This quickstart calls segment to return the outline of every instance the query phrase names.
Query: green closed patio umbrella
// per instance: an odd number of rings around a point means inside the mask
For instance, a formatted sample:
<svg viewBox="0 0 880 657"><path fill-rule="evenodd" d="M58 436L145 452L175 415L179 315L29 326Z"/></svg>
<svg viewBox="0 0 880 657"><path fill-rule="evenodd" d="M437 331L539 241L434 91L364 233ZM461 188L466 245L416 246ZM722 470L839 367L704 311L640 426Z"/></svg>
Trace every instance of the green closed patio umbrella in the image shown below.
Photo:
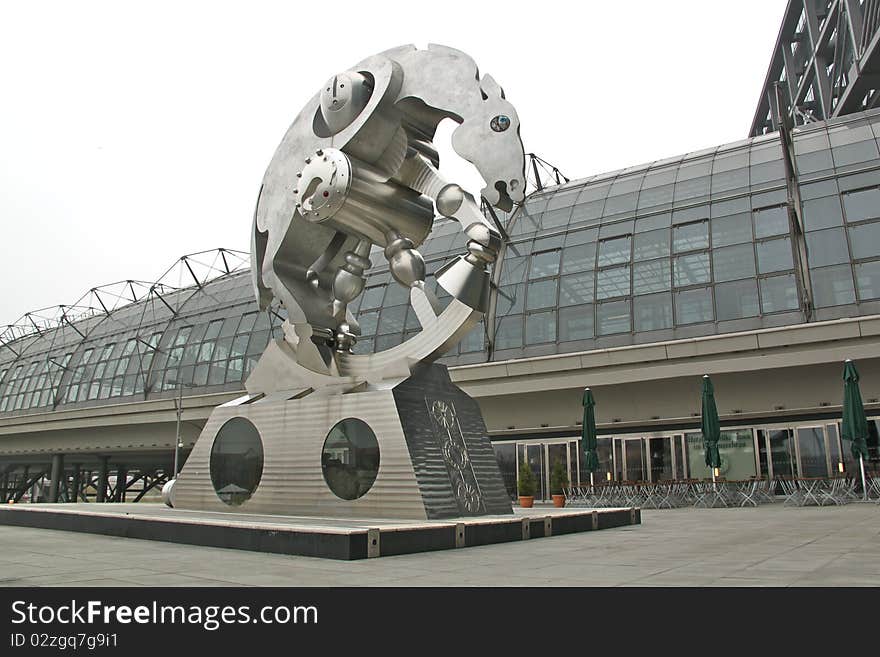
<svg viewBox="0 0 880 657"><path fill-rule="evenodd" d="M595 406L595 401L590 388L585 388L582 401L583 409L582 436L582 445L585 467L590 473L591 487L594 483L593 473L598 470L599 466L598 456L596 451L598 446L594 408Z"/></svg>
<svg viewBox="0 0 880 657"><path fill-rule="evenodd" d="M844 369L844 393L841 438L852 442L851 449L853 456L859 458L864 499L867 499L867 491L865 483L864 459L867 455L867 445L868 429L867 420L859 388L859 375L852 360L846 359Z"/></svg>
<svg viewBox="0 0 880 657"><path fill-rule="evenodd" d="M715 480L715 469L720 467L721 463L718 445L720 438L720 424L714 394L713 385L708 375L704 375L702 382L702 389L701 400L702 404L701 421L701 429L703 437L705 450L705 464L712 470L713 484Z"/></svg>

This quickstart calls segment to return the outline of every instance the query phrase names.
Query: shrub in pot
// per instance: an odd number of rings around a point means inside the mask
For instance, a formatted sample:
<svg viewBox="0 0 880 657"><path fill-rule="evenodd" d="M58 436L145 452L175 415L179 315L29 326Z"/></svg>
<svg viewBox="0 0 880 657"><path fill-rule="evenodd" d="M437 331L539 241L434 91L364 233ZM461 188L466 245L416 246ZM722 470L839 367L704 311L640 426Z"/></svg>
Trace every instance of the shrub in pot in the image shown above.
<svg viewBox="0 0 880 657"><path fill-rule="evenodd" d="M521 507L526 508L533 507L534 497L537 487L537 481L528 463L524 461L520 464L519 473L518 484L519 502Z"/></svg>
<svg viewBox="0 0 880 657"><path fill-rule="evenodd" d="M552 501L555 507L564 507L565 503L565 498L564 489L569 485L569 481L565 465L560 461L556 461L551 472L551 477L550 481Z"/></svg>

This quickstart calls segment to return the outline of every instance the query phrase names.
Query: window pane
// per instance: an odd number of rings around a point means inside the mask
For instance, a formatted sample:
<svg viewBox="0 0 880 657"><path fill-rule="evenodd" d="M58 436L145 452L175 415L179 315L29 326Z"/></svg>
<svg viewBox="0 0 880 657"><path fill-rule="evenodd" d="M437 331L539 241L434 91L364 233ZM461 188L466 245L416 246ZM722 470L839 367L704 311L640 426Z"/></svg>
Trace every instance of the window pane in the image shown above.
<svg viewBox="0 0 880 657"><path fill-rule="evenodd" d="M817 269L811 269L810 274L812 283L814 302L817 307L827 307L854 303L855 299L851 269L849 265L844 265Z"/></svg>
<svg viewBox="0 0 880 657"><path fill-rule="evenodd" d="M630 300L601 303L597 308L598 326L598 335L606 335L631 331L630 324Z"/></svg>
<svg viewBox="0 0 880 657"><path fill-rule="evenodd" d="M366 288L363 293L363 300L360 307L363 310L380 307L385 289L384 285Z"/></svg>
<svg viewBox="0 0 880 657"><path fill-rule="evenodd" d="M216 385L224 383L226 371L226 362L219 362L211 365L207 381L208 385Z"/></svg>
<svg viewBox="0 0 880 657"><path fill-rule="evenodd" d="M498 316L521 313L524 306L525 284L505 286L499 288L497 299L497 309L496 311Z"/></svg>
<svg viewBox="0 0 880 657"><path fill-rule="evenodd" d="M664 228L669 228L671 224L671 213L665 212L666 213L657 214L638 218L635 223L635 233L643 233L657 229Z"/></svg>
<svg viewBox="0 0 880 657"><path fill-rule="evenodd" d="M780 206L778 207L755 210L754 214L755 230L755 237L760 238L778 235L787 235L790 231L787 206Z"/></svg>
<svg viewBox="0 0 880 657"><path fill-rule="evenodd" d="M872 223L849 227L850 241L854 259L859 259L873 257L880 255L880 222Z"/></svg>
<svg viewBox="0 0 880 657"><path fill-rule="evenodd" d="M385 296L382 302L382 306L387 308L388 307L409 303L410 293L410 289L399 284L395 281L386 286L386 291Z"/></svg>
<svg viewBox="0 0 880 657"><path fill-rule="evenodd" d="M403 331L407 306L394 306L389 308L387 307L382 310L377 331L378 334L384 334L399 333Z"/></svg>
<svg viewBox="0 0 880 657"><path fill-rule="evenodd" d="M841 225L843 223L842 214L839 197L836 195L803 202L803 217L806 231Z"/></svg>
<svg viewBox="0 0 880 657"><path fill-rule="evenodd" d="M526 344L536 344L556 341L556 311L531 314L526 316Z"/></svg>
<svg viewBox="0 0 880 657"><path fill-rule="evenodd" d="M878 152L877 145L874 139L869 134L867 139L841 145L835 145L834 142L835 133L829 130L829 134L832 139L832 153L836 168L852 164L878 159ZM848 131L860 129L847 127ZM865 129L869 126L861 126Z"/></svg>
<svg viewBox="0 0 880 657"><path fill-rule="evenodd" d="M702 221L697 223L675 226L673 230L673 251L677 253L696 249L705 248L709 246L708 229L708 221Z"/></svg>
<svg viewBox="0 0 880 657"><path fill-rule="evenodd" d="M375 333L378 321L379 311L369 311L371 312L361 313L357 319L361 329L362 335L367 336Z"/></svg>
<svg viewBox="0 0 880 657"><path fill-rule="evenodd" d="M563 261L562 270L565 273L572 273L587 270L592 270L594 267L596 252L596 243L586 244L566 247L563 251L562 263Z"/></svg>
<svg viewBox="0 0 880 657"><path fill-rule="evenodd" d="M671 286L671 264L669 259L665 259L646 262L641 262L633 264L633 294L642 294L654 292L660 292L669 290Z"/></svg>
<svg viewBox="0 0 880 657"><path fill-rule="evenodd" d="M676 324L683 325L710 321L714 319L711 288L698 288L700 289L684 290L675 293L675 314Z"/></svg>
<svg viewBox="0 0 880 657"><path fill-rule="evenodd" d="M353 353L358 354L369 354L374 353L374 342L373 338L364 339L360 338L356 343L353 349Z"/></svg>
<svg viewBox="0 0 880 657"><path fill-rule="evenodd" d="M778 276L762 279L760 281L762 312L767 313L798 309L799 305L797 288L795 278L793 274Z"/></svg>
<svg viewBox="0 0 880 657"><path fill-rule="evenodd" d="M529 283L528 288L527 308L530 310L539 308L556 306L557 279L546 280Z"/></svg>
<svg viewBox="0 0 880 657"><path fill-rule="evenodd" d="M634 235L634 253L633 257L635 261L651 259L659 257L668 256L670 252L670 231L667 229L660 229Z"/></svg>
<svg viewBox="0 0 880 657"><path fill-rule="evenodd" d="M566 247L572 246L592 244L586 249L591 249L595 255L595 244L599 230L592 228L592 229L578 230L566 233L564 243Z"/></svg>
<svg viewBox="0 0 880 657"><path fill-rule="evenodd" d="M757 246L758 270L761 273L769 273L779 271L788 270L793 268L793 259L790 238L786 237L781 239L776 239L758 243Z"/></svg>
<svg viewBox="0 0 880 657"><path fill-rule="evenodd" d="M598 262L598 266L603 266L629 262L630 258L631 244L631 236L625 236L623 237L607 240L599 243Z"/></svg>
<svg viewBox="0 0 880 657"><path fill-rule="evenodd" d="M755 316L759 315L757 280L751 279L729 283L718 284L715 288L715 295L717 314L717 320L722 321Z"/></svg>
<svg viewBox="0 0 880 657"><path fill-rule="evenodd" d="M630 292L630 266L622 266L603 270L598 272L596 277L597 285L597 290L596 294L598 300L623 296L628 296Z"/></svg>
<svg viewBox="0 0 880 657"><path fill-rule="evenodd" d="M540 278L558 274L560 261L560 251L556 250L532 255L531 259L530 278Z"/></svg>
<svg viewBox="0 0 880 657"><path fill-rule="evenodd" d="M175 346L184 345L193 327L184 327L180 329L176 335L173 343Z"/></svg>
<svg viewBox="0 0 880 657"><path fill-rule="evenodd" d="M745 166L744 168L729 170L712 174L712 194L714 195L732 191L749 187L749 169ZM719 161L716 158L716 167Z"/></svg>
<svg viewBox="0 0 880 657"><path fill-rule="evenodd" d="M634 317L635 331L649 331L668 328L672 327L672 299L670 293L634 297Z"/></svg>
<svg viewBox="0 0 880 657"><path fill-rule="evenodd" d="M845 233L843 228L836 228L806 234L808 262L811 268L849 262L849 255Z"/></svg>
<svg viewBox="0 0 880 657"><path fill-rule="evenodd" d="M524 281L527 269L527 258L520 256L506 256L503 261L502 268L502 272L500 282L501 285L507 285L516 283L520 283Z"/></svg>
<svg viewBox="0 0 880 657"><path fill-rule="evenodd" d="M541 228L546 229L557 228L568 224L572 211L571 206L567 207L545 212L541 218Z"/></svg>
<svg viewBox="0 0 880 657"><path fill-rule="evenodd" d="M584 273L565 276L560 278L560 284L559 305L564 306L577 305L593 301L594 272L586 272Z"/></svg>
<svg viewBox="0 0 880 657"><path fill-rule="evenodd" d="M713 251L714 280L718 282L752 277L756 274L754 252L752 244L743 244L734 246L717 249Z"/></svg>
<svg viewBox="0 0 880 657"><path fill-rule="evenodd" d="M752 223L750 213L742 213L733 215L712 219L712 243L715 247L735 244L752 241Z"/></svg>
<svg viewBox="0 0 880 657"><path fill-rule="evenodd" d="M499 318L496 330L495 343L495 348L499 349L518 348L522 346L523 338L523 315L511 315Z"/></svg>
<svg viewBox="0 0 880 657"><path fill-rule="evenodd" d="M484 348L484 341L485 333L484 324L480 323L463 338L460 343L460 353L468 353L482 351Z"/></svg>
<svg viewBox="0 0 880 657"><path fill-rule="evenodd" d="M842 194L842 196L847 222L854 222L876 217L880 216L880 189L875 188Z"/></svg>
<svg viewBox="0 0 880 657"><path fill-rule="evenodd" d="M861 263L854 266L859 297L862 301L870 299L875 299L880 298L880 261L873 261L871 262Z"/></svg>
<svg viewBox="0 0 880 657"><path fill-rule="evenodd" d="M215 320L210 323L207 328L204 338L205 341L211 340L215 338L219 335L220 330L223 320Z"/></svg>
<svg viewBox="0 0 880 657"><path fill-rule="evenodd" d="M708 253L702 253L692 254L675 258L674 267L674 283L676 287L681 287L696 284L709 282L710 278L709 261Z"/></svg>
<svg viewBox="0 0 880 657"><path fill-rule="evenodd" d="M562 342L588 339L593 337L594 327L593 308L592 304L572 307L562 308L558 312L559 332L559 341Z"/></svg>
<svg viewBox="0 0 880 657"><path fill-rule="evenodd" d="M393 348L402 342L402 333L394 333L396 334L380 335L375 338L375 347L376 351L382 351Z"/></svg>

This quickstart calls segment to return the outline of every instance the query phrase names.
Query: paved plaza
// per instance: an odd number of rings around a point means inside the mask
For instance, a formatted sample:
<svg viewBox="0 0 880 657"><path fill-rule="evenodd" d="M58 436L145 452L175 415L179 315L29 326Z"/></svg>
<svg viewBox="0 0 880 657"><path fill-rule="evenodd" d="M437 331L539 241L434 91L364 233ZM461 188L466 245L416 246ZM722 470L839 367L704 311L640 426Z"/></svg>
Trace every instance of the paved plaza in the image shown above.
<svg viewBox="0 0 880 657"><path fill-rule="evenodd" d="M778 503L757 508L643 510L642 525L520 542L349 562L212 548L49 530L0 526L0 585L16 586L507 586L880 586L880 504L854 503L841 507L785 507Z"/></svg>

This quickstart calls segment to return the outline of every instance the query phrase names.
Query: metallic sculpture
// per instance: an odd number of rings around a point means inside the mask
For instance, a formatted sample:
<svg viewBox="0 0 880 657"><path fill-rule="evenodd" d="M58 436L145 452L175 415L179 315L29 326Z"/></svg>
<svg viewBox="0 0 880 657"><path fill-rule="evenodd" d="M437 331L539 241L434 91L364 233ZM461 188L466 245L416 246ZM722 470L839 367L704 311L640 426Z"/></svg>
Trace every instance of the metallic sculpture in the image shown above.
<svg viewBox="0 0 880 657"><path fill-rule="evenodd" d="M488 265L494 261L500 244L500 234L481 212L478 202L457 184L444 180L438 172L439 157L431 142L439 122L448 117L459 123L452 136L453 149L476 167L487 183L481 194L492 205L506 211L524 198L524 157L517 114L500 87L488 74L480 78L475 61L460 51L432 44L426 51L406 45L363 60L352 69L332 77L308 103L286 133L265 174L256 209L252 237L252 276L260 306L265 309L276 296L290 313L286 336L298 364L320 375L365 376L378 368L393 371L439 356L478 323L486 309L489 287ZM411 303L422 327L421 333L378 358L350 353L361 330L347 306L363 291L372 244L382 247L395 281L410 289ZM456 299L442 314L434 294L425 288L425 264L417 249L431 231L435 208L439 215L457 220L469 239L467 252L437 274L437 283Z"/></svg>
<svg viewBox="0 0 880 657"><path fill-rule="evenodd" d="M270 343L245 384L249 395L215 409L177 482L162 493L174 507L330 516L435 518L512 512L478 405L452 383L444 366L430 364L469 332L487 312L491 266L502 244L498 230L484 216L476 199L438 173L439 157L432 143L439 122L448 117L459 123L451 138L454 151L475 165L487 183L481 193L486 202L507 212L524 199L524 156L517 115L498 84L488 75L480 77L475 62L461 51L434 45L423 51L407 45L374 56L331 78L302 110L285 135L264 176L252 225L252 277L259 305L264 311L276 297L288 311L283 338ZM395 283L406 287L422 330L395 348L367 355L351 352L361 331L348 305L362 293L374 245L382 249ZM437 283L453 297L444 309L425 283L425 263L417 249L431 233L435 213L458 222L468 239L466 252L436 272Z"/></svg>

